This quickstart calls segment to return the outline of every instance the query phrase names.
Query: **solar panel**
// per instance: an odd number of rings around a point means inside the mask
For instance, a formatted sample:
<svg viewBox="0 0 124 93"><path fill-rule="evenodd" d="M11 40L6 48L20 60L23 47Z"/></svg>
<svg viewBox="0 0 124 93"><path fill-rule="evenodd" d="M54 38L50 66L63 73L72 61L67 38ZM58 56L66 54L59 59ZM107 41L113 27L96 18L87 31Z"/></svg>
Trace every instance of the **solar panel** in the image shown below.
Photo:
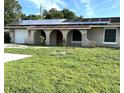
<svg viewBox="0 0 124 93"><path fill-rule="evenodd" d="M98 22L99 20L99 18L93 18L89 21L92 22Z"/></svg>
<svg viewBox="0 0 124 93"><path fill-rule="evenodd" d="M89 25L92 24L90 25L94 24L92 25L99 24L108 24L110 22L107 21L103 21L105 22L64 22L59 24L77 24L81 25L80 24L85 25Z"/></svg>
<svg viewBox="0 0 124 93"><path fill-rule="evenodd" d="M99 24L106 24L110 23L105 21L103 22L67 22L53 23L41 23L35 22L31 23L30 21L30 23L27 21L24 22L23 20L23 24L21 23L20 25L53 25L66 24L80 24L78 25L83 24L81 25L85 24L83 25L88 25L92 24L90 25L94 24L92 25Z"/></svg>
<svg viewBox="0 0 124 93"><path fill-rule="evenodd" d="M79 22L83 19L79 18L75 18L73 19L68 19L63 22Z"/></svg>
<svg viewBox="0 0 124 93"><path fill-rule="evenodd" d="M80 26L80 24L84 25L82 24L87 25L91 25L104 24L108 24L111 22L109 21L114 22L120 22L120 17L116 17L112 18L90 18L76 19L69 20L65 19L52 19L38 20L24 20L17 22L15 22L12 24L9 25L47 25L45 26L50 25L57 25L64 24L62 25L67 24L79 24Z"/></svg>
<svg viewBox="0 0 124 93"><path fill-rule="evenodd" d="M111 22L120 22L120 18L118 17L116 18L111 18Z"/></svg>
<svg viewBox="0 0 124 93"><path fill-rule="evenodd" d="M110 21L110 18L100 18L100 21Z"/></svg>
<svg viewBox="0 0 124 93"><path fill-rule="evenodd" d="M80 22L87 22L91 19L84 19Z"/></svg>
<svg viewBox="0 0 124 93"><path fill-rule="evenodd" d="M110 22L110 18L86 18L88 19L83 19L82 22L90 22L92 25L92 21L94 24L94 22L98 23L105 22L103 23L107 22Z"/></svg>
<svg viewBox="0 0 124 93"><path fill-rule="evenodd" d="M67 19L52 19L50 20L22 20L20 23L20 25L32 25L45 24L58 24L64 21L65 20Z"/></svg>
<svg viewBox="0 0 124 93"><path fill-rule="evenodd" d="M95 24L93 25L98 24L106 24L110 23L105 21L103 22L48 22L44 21L46 22L34 21L23 21L18 25L53 25L66 24L80 24L78 25L83 24L81 25L85 24L83 25L88 24L86 25Z"/></svg>

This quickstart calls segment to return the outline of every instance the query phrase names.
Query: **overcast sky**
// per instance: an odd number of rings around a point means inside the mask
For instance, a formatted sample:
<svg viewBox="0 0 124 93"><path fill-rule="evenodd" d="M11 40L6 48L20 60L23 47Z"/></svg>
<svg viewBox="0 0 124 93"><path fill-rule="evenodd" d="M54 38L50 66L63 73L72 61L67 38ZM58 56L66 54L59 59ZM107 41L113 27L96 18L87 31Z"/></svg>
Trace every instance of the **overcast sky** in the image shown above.
<svg viewBox="0 0 124 93"><path fill-rule="evenodd" d="M120 0L18 0L22 7L22 11L27 15L32 14L39 14L40 12L39 13L40 3L43 9L47 9L48 10L52 8L56 8L58 10L62 10L63 8L67 8L75 12L78 16L82 15L84 17L105 17L120 16Z"/></svg>

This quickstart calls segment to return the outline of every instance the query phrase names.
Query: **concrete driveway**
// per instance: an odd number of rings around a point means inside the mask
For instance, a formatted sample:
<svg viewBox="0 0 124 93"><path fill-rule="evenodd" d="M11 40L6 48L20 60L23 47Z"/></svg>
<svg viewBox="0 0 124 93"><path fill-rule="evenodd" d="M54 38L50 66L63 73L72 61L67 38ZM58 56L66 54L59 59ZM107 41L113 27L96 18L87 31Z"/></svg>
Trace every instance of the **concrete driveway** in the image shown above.
<svg viewBox="0 0 124 93"><path fill-rule="evenodd" d="M4 44L4 48L53 48L55 47L47 46L38 46L26 45L14 44Z"/></svg>
<svg viewBox="0 0 124 93"><path fill-rule="evenodd" d="M8 53L4 53L4 63L11 61L22 59L29 57L32 57L32 55L19 54L14 54Z"/></svg>

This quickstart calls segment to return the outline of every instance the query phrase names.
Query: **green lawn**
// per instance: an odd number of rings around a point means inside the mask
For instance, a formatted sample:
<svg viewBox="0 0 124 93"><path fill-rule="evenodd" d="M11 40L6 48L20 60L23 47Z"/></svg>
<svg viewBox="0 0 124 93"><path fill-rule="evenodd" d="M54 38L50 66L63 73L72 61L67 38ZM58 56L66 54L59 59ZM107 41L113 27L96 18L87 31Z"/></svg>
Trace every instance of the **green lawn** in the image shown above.
<svg viewBox="0 0 124 93"><path fill-rule="evenodd" d="M5 63L4 67L4 71L5 93L119 93L120 91L120 62L119 57L120 51L119 49L109 48L89 48L59 47L54 47L52 48L35 48L17 49L15 48L11 49L7 48L6 47L5 52L12 53L29 54L33 55L33 57L24 59L17 61L13 61L11 62Z"/></svg>

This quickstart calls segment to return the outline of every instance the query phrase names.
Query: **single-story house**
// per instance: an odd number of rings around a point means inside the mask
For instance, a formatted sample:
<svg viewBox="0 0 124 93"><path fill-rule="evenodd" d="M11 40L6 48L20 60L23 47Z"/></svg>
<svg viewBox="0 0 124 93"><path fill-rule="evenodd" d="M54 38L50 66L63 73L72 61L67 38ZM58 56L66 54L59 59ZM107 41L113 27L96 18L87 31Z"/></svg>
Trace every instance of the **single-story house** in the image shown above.
<svg viewBox="0 0 124 93"><path fill-rule="evenodd" d="M99 46L116 47L120 47L120 17L107 17L105 18L83 18L70 20L64 19L54 19L36 20L21 20L17 22L14 22L10 24L5 26L5 32L8 31L11 39L10 43L24 44L29 44L40 45L44 42L45 45L62 45L77 46L90 47Z"/></svg>

